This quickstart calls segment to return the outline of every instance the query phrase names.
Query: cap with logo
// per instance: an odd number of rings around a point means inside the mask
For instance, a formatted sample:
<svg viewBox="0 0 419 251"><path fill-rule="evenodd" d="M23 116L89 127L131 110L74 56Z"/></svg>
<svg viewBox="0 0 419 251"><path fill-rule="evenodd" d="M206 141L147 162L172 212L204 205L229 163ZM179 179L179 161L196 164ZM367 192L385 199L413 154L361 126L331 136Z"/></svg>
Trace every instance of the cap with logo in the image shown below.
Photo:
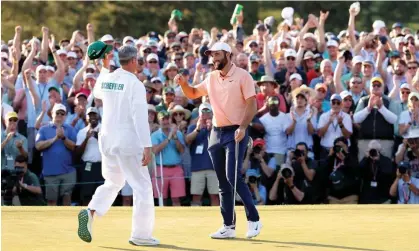
<svg viewBox="0 0 419 251"><path fill-rule="evenodd" d="M67 112L66 108L63 104L59 103L56 103L53 108L52 113L55 114L56 112L61 110L62 111Z"/></svg>
<svg viewBox="0 0 419 251"><path fill-rule="evenodd" d="M227 43L221 42L216 42L213 46L204 53L207 57L208 56L214 51L224 51L228 53L231 53L231 48Z"/></svg>
<svg viewBox="0 0 419 251"><path fill-rule="evenodd" d="M163 90L163 95L166 94L175 94L175 92L174 88L170 87L165 87Z"/></svg>
<svg viewBox="0 0 419 251"><path fill-rule="evenodd" d="M87 115L91 113L94 113L99 114L99 112L97 108L95 107L89 107L86 112L86 116Z"/></svg>
<svg viewBox="0 0 419 251"><path fill-rule="evenodd" d="M111 51L112 51L113 47L112 45L108 45L101 41L97 41L92 43L88 46L87 53L88 57L92 60L97 59L101 59L105 57L105 55Z"/></svg>
<svg viewBox="0 0 419 251"><path fill-rule="evenodd" d="M344 90L346 91L342 91L340 94L340 96L343 100L344 99L349 96L353 97L352 96L352 94L348 91Z"/></svg>
<svg viewBox="0 0 419 251"><path fill-rule="evenodd" d="M341 102L342 100L341 96L338 94L333 94L330 99L331 103L333 100L337 100Z"/></svg>
<svg viewBox="0 0 419 251"><path fill-rule="evenodd" d="M201 116L204 111L205 110L209 110L209 112L212 112L212 108L210 104L206 102L204 103L202 103L199 107L199 116L200 114Z"/></svg>

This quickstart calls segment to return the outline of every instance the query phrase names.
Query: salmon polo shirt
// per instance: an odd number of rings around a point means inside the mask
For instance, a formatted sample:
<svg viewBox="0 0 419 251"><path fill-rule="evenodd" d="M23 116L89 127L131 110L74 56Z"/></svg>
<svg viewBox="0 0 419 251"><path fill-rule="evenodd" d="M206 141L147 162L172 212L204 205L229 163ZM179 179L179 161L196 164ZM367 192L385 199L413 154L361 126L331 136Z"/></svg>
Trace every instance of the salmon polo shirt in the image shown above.
<svg viewBox="0 0 419 251"><path fill-rule="evenodd" d="M234 125L240 125L242 122L245 115L246 103L246 99L256 96L256 92L253 79L248 72L232 64L231 68L225 77L221 76L218 70L210 73L204 81L195 87L202 93L209 96L210 102L214 113L213 122L214 126L219 127Z"/></svg>

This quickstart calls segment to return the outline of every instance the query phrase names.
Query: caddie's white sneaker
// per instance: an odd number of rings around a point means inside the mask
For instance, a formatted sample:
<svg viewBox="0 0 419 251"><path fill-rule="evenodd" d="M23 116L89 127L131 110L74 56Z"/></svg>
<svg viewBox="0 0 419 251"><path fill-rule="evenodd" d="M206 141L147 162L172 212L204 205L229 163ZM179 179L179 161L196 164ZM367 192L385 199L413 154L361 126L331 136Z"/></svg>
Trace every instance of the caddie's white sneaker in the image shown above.
<svg viewBox="0 0 419 251"><path fill-rule="evenodd" d="M154 238L146 239L142 239L130 238L129 243L136 246L155 246L160 244L160 241Z"/></svg>
<svg viewBox="0 0 419 251"><path fill-rule="evenodd" d="M256 222L248 221L248 230L246 234L246 238L251 238L255 237L260 233L262 226L261 222L259 221Z"/></svg>
<svg viewBox="0 0 419 251"><path fill-rule="evenodd" d="M79 212L78 216L79 226L78 230L78 234L79 238L86 242L91 242L92 240L92 226L93 218L91 213L89 209L83 209Z"/></svg>
<svg viewBox="0 0 419 251"><path fill-rule="evenodd" d="M222 227L216 232L210 235L211 238L216 239L231 239L236 237L236 234L235 229L234 229L229 226L225 226L225 225Z"/></svg>

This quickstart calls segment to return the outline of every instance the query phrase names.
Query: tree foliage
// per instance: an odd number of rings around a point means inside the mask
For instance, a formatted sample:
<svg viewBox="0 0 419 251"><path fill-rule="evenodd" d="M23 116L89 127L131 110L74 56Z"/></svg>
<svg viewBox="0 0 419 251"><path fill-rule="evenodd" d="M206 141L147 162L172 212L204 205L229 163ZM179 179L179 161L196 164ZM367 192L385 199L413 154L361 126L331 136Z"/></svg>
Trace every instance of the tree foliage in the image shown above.
<svg viewBox="0 0 419 251"><path fill-rule="evenodd" d="M180 31L184 30L188 32L195 26L209 31L213 27L231 29L229 22L236 2L198 2L184 1L162 2L155 1L151 2L130 2L126 1L112 2L86 1L52 2L34 1L28 2L14 1L12 2L2 2L2 25L2 39L6 41L13 38L15 25L23 26L23 38L40 37L42 25L49 27L51 32L59 39L70 38L74 30L80 30L84 31L87 23L92 23L95 28L96 38L108 33L121 38L126 35L137 37L141 36L152 30L163 34L168 28L167 24L172 9L178 9L182 11L184 16L182 21L178 22ZM307 19L308 14L312 13L318 16L321 9L331 10L326 25L326 30L337 32L346 27L348 20L348 9L351 2L283 2L259 1L257 2L243 2L245 18L245 29L247 33L251 33L254 26L258 20L262 20L268 15L273 15L277 21L281 21L281 9L288 6L294 7L297 16ZM357 30L371 30L371 25L375 19L381 19L390 27L392 23L398 21L408 24L415 29L419 29L419 4L415 2L381 1L379 2L361 2L361 12L357 19Z"/></svg>

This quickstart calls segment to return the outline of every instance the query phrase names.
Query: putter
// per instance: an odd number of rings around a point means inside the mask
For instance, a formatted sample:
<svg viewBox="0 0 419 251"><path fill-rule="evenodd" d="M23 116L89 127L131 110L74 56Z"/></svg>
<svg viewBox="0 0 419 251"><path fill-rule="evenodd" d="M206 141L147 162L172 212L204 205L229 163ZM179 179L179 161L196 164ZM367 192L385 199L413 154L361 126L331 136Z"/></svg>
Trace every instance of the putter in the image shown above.
<svg viewBox="0 0 419 251"><path fill-rule="evenodd" d="M239 142L236 142L235 145L235 162L236 160L235 167L235 178L233 194L233 224L235 221L235 203L236 203L235 199L236 195L237 177L237 172L239 160L238 161L239 153Z"/></svg>

